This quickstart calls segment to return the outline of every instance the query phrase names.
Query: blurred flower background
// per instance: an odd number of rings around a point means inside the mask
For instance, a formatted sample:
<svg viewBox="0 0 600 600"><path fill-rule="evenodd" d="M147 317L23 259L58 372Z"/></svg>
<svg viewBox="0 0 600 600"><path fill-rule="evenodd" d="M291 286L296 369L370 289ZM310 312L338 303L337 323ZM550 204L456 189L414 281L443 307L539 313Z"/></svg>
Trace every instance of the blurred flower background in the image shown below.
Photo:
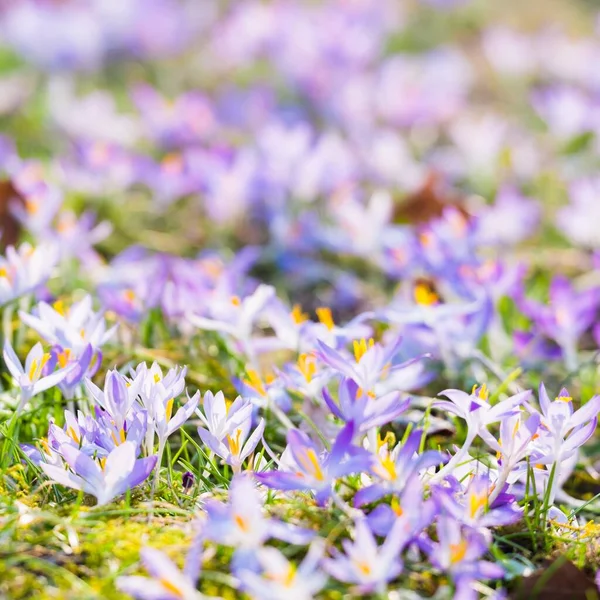
<svg viewBox="0 0 600 600"><path fill-rule="evenodd" d="M600 380L600 8L586 0L0 0L0 303L3 351L0 398L0 596L8 598L313 598L519 598L544 593L570 570L570 598L597 598L600 439L596 431Z"/></svg>

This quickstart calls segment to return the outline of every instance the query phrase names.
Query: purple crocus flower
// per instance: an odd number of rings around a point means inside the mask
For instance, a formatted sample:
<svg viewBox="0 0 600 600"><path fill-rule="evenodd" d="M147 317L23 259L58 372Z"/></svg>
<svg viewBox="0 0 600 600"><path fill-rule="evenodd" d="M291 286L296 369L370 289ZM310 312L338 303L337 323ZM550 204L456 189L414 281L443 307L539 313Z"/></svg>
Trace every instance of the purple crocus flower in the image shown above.
<svg viewBox="0 0 600 600"><path fill-rule="evenodd" d="M567 140L593 130L598 124L600 113L597 101L582 90L575 87L562 84L553 86L542 90L536 90L532 95L532 104L539 115L546 123L551 133L560 140Z"/></svg>
<svg viewBox="0 0 600 600"><path fill-rule="evenodd" d="M130 595L139 600L201 600L207 597L196 590L196 580L192 578L186 573L181 571L166 554L154 548L146 547L140 551L142 562L151 577L133 576L122 576L117 579L116 586L120 591Z"/></svg>
<svg viewBox="0 0 600 600"><path fill-rule="evenodd" d="M334 400L325 387L322 391L323 398L334 416L347 423L352 422L355 426L356 433L364 433L374 428L391 422L407 409L410 403L410 398L400 399L400 392L392 392L375 399L363 393L356 382L352 379L345 378L340 381L338 389L338 402Z"/></svg>
<svg viewBox="0 0 600 600"><path fill-rule="evenodd" d="M254 600L280 600L284 598L296 600L312 600L325 584L327 578L319 569L319 563L324 551L324 544L322 540L316 540L309 548L307 555L299 565L292 563L276 548L264 547L257 550L255 558L258 565L258 574L255 568L240 568L235 572L241 584L242 590L249 594Z"/></svg>
<svg viewBox="0 0 600 600"><path fill-rule="evenodd" d="M391 452L386 443L380 443L375 458L368 469L376 482L359 490L354 499L354 505L358 507L375 501L387 494L394 493L402 493L410 480L414 486L414 480L425 470L444 463L447 459L442 452L434 451L427 451L421 454L417 453L424 432L417 430L410 434L404 444L398 444Z"/></svg>
<svg viewBox="0 0 600 600"><path fill-rule="evenodd" d="M546 440L551 440L551 446L555 454L555 458L561 460L570 456L592 436L596 428L600 409L600 395L594 396L575 412L574 412L572 398L564 387L555 400L551 402L542 382L539 391L539 401L542 410L540 436L537 442L542 443Z"/></svg>
<svg viewBox="0 0 600 600"><path fill-rule="evenodd" d="M600 303L600 288L594 288L582 291L576 291L570 281L563 277L557 275L551 282L549 293L549 306L526 299L521 302L521 308L533 321L536 328L541 334L555 341L562 349L566 365L569 370L575 370L578 364L577 353L578 342L583 333L591 327L595 320Z"/></svg>
<svg viewBox="0 0 600 600"><path fill-rule="evenodd" d="M343 376L352 379L356 383L361 394L365 394L371 398L377 398L377 384L389 377L393 377L395 389L408 389L416 385L420 380L420 369L415 373L414 367L422 358L417 358L393 366L393 359L397 356L402 338L397 337L385 345L375 344L374 340L354 340L353 345L354 357L347 356L320 341L317 342L318 348L317 356L326 364Z"/></svg>
<svg viewBox="0 0 600 600"><path fill-rule="evenodd" d="M265 541L272 537L278 538L292 544L306 545L314 536L314 532L296 527L278 520L267 518L264 513L263 503L254 482L249 475L239 474L234 476L230 487L229 500L227 504L213 499L207 501L204 506L207 516L207 521L204 531L206 538L235 548L243 551L255 550L261 547Z"/></svg>
<svg viewBox="0 0 600 600"><path fill-rule="evenodd" d="M107 329L103 313L93 311L93 303L91 295L87 295L79 301L75 302L68 310L60 300L52 306L44 302L40 302L32 315L20 310L19 315L24 323L36 331L49 342L64 348L68 348L78 357L90 343L95 350L99 350L104 343L110 339L115 332L117 326Z"/></svg>
<svg viewBox="0 0 600 600"><path fill-rule="evenodd" d="M41 244L34 248L29 243L23 243L17 248L8 245L5 256L0 256L0 307L22 296L38 291L50 277L58 259L57 248L51 244Z"/></svg>
<svg viewBox="0 0 600 600"><path fill-rule="evenodd" d="M122 430L126 419L131 412L137 397L140 391L140 380L135 380L130 383L127 378L115 370L109 370L106 375L103 391L90 380L86 380L87 391L91 397L103 410L107 411L115 423L118 430Z"/></svg>
<svg viewBox="0 0 600 600"><path fill-rule="evenodd" d="M432 496L442 511L459 522L474 528L496 527L515 523L521 519L523 512L514 501L510 502L492 504L490 496L494 489L488 474L479 474L474 476L464 490L455 494L447 488L437 486Z"/></svg>
<svg viewBox="0 0 600 600"><path fill-rule="evenodd" d="M239 472L244 461L255 449L262 436L265 425L264 418L260 420L252 433L250 433L252 426L252 405L249 401L238 398L228 409L221 391L215 397L211 392L207 392L204 397L205 416L198 412L206 427L198 427L198 433L201 439L208 448L233 468L235 472Z"/></svg>
<svg viewBox="0 0 600 600"><path fill-rule="evenodd" d="M526 420L520 411L519 413L502 419L500 426L500 435L498 440L485 429L480 432L482 439L495 451L498 462L498 478L495 483L494 488L490 493L489 504L492 505L495 500L502 492L506 482L516 477L517 472L527 468L526 458L530 458L530 462L537 462L538 454L532 444L539 436L540 416L537 412L533 412Z"/></svg>
<svg viewBox="0 0 600 600"><path fill-rule="evenodd" d="M438 482L446 475L451 473L454 468L464 460L472 443L477 436L486 431L488 425L517 414L519 411L518 407L527 401L532 391L525 391L500 401L492 407L487 400L488 392L485 384L477 389L475 385L471 394L458 390L445 390L440 394L448 397L451 401L436 401L433 406L444 410L465 420L467 427L466 439L463 445L447 464L432 478Z"/></svg>
<svg viewBox="0 0 600 600"><path fill-rule="evenodd" d="M91 344L88 345L79 356L73 355L69 349L64 349L59 346L54 346L51 351L51 356L46 366L47 371L51 372L57 364L61 368L66 368L70 369L67 375L58 385L65 398L69 400L73 398L83 379L91 377L96 373L100 366L102 355L100 351L95 352Z"/></svg>
<svg viewBox="0 0 600 600"><path fill-rule="evenodd" d="M439 512L437 505L432 498L424 499L424 485L417 475L413 475L406 483L404 489L392 498L389 504L382 503L377 505L367 516L367 520L372 531L377 535L384 536L394 527L397 522L401 523L400 527L407 540L412 540L416 538L432 523Z"/></svg>
<svg viewBox="0 0 600 600"><path fill-rule="evenodd" d="M283 491L302 490L313 490L318 504L322 506L331 495L333 485L337 479L346 475L367 469L371 460L370 455L359 448L352 446L352 440L354 436L354 426L351 422L341 431L333 444L330 452L321 452L304 432L294 429L287 432L287 448L282 455L279 470L256 474L257 479L266 486Z"/></svg>
<svg viewBox="0 0 600 600"><path fill-rule="evenodd" d="M187 92L172 100L162 97L155 89L148 85L139 85L133 90L132 97L143 118L145 127L150 137L163 147L170 148L183 146L201 141L214 132L216 125L213 109L208 98L201 93L196 91Z"/></svg>
<svg viewBox="0 0 600 600"><path fill-rule="evenodd" d="M192 325L202 330L217 331L228 334L240 342L244 350L250 358L254 358L253 335L253 330L256 320L265 310L268 304L275 295L275 290L272 286L260 285L252 294L242 299L236 296L232 296L228 304L220 301L217 307L215 302L215 316L211 318L189 314L188 318Z"/></svg>
<svg viewBox="0 0 600 600"><path fill-rule="evenodd" d="M554 402L550 400L544 385L540 383L539 394L539 400L541 409L539 435L536 439L532 449L535 453L535 460L537 465L547 465L548 478L553 471L552 484L549 494L549 504L553 502L565 478L565 469L572 469L571 459L576 459L579 448L592 436L597 426L600 407L600 395L594 396L578 410L574 412L572 399L567 390L563 388Z"/></svg>
<svg viewBox="0 0 600 600"><path fill-rule="evenodd" d="M516 188L509 186L503 186L498 193L494 205L484 207L477 214L475 235L478 242L485 245L505 247L514 245L533 235L536 230L540 220L540 206L535 200L525 197ZM519 220L515 223L514 214L519 213Z"/></svg>
<svg viewBox="0 0 600 600"><path fill-rule="evenodd" d="M21 413L25 406L32 397L55 386L65 379L73 369L72 365L56 370L45 371L45 367L50 361L51 353L45 353L40 343L35 344L26 357L25 365L23 366L14 351L8 339L4 343L3 355L4 361L17 386L20 390L20 398L16 410L17 415Z"/></svg>
<svg viewBox="0 0 600 600"><path fill-rule="evenodd" d="M600 204L597 200L600 192L600 177L577 179L569 185L570 203L559 210L556 219L556 224L558 228L568 239L573 244L586 248L595 250L600 248L600 233L596 225L600 218Z"/></svg>
<svg viewBox="0 0 600 600"><path fill-rule="evenodd" d="M453 518L448 516L441 516L438 520L437 528L438 542L429 544L428 552L429 558L434 566L449 573L456 586L455 598L462 600L475 600L479 596L472 586L474 582L483 579L497 579L504 576L504 571L499 565L479 559L487 552L489 544L488 538L477 530L465 527Z"/></svg>
<svg viewBox="0 0 600 600"><path fill-rule="evenodd" d="M353 542L347 539L342 542L344 553L335 552L333 558L326 558L323 562L323 569L330 575L339 581L358 584L358 590L364 594L375 591L384 596L387 583L393 580L402 572L403 564L399 556L402 549L408 540L404 534L402 524L396 521L382 545L378 546L365 518L361 518L355 522L355 533Z"/></svg>
<svg viewBox="0 0 600 600"><path fill-rule="evenodd" d="M95 460L74 446L68 445L61 445L59 451L68 469L45 463L40 464L41 469L54 482L77 490L81 490L96 497L99 506L107 503L144 481L150 475L156 463L156 455L136 460L136 445L130 442L124 442L118 446L104 458Z"/></svg>

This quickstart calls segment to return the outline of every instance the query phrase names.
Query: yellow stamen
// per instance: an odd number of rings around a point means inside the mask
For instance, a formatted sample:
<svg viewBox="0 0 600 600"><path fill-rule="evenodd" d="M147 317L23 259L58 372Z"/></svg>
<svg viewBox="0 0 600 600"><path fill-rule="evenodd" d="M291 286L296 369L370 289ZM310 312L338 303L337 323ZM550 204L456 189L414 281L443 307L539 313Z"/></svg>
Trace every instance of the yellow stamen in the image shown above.
<svg viewBox="0 0 600 600"><path fill-rule="evenodd" d="M35 200L31 198L26 201L25 207L28 214L33 215L37 214L39 211L39 203Z"/></svg>
<svg viewBox="0 0 600 600"><path fill-rule="evenodd" d="M267 393L263 383L260 377L256 371L252 369L247 369L247 373L248 377L245 383L251 387L256 391L262 396L266 396Z"/></svg>
<svg viewBox="0 0 600 600"><path fill-rule="evenodd" d="M172 414L173 406L174 402L174 398L172 398L167 402L166 406L165 411L166 422L170 421Z"/></svg>
<svg viewBox="0 0 600 600"><path fill-rule="evenodd" d="M403 515L404 511L400 505L399 500L395 497L393 497L391 502L390 505L395 514L399 517Z"/></svg>
<svg viewBox="0 0 600 600"><path fill-rule="evenodd" d="M161 378L160 374L156 373L155 373L153 378L155 383L157 383L159 382Z"/></svg>
<svg viewBox="0 0 600 600"><path fill-rule="evenodd" d="M126 301L131 304L134 302L135 298L136 298L135 293L132 289L126 289L124 292L124 296Z"/></svg>
<svg viewBox="0 0 600 600"><path fill-rule="evenodd" d="M572 402L572 397L568 396L559 396L555 399L558 401L567 403Z"/></svg>
<svg viewBox="0 0 600 600"><path fill-rule="evenodd" d="M242 431L241 429L236 429L235 437L227 436L228 441L229 445L230 451L234 456L239 456L241 450L241 446L240 439Z"/></svg>
<svg viewBox="0 0 600 600"><path fill-rule="evenodd" d="M300 464L304 467L304 469L308 472L318 481L324 481L325 478L318 458L313 448L309 448L305 453L299 457Z"/></svg>
<svg viewBox="0 0 600 600"><path fill-rule="evenodd" d="M43 369L50 357L50 353L44 353L39 363L37 360L33 360L28 374L29 380L32 382L36 381L40 378Z"/></svg>
<svg viewBox="0 0 600 600"><path fill-rule="evenodd" d="M396 479L397 475L395 463L393 459L391 459L389 455L384 457L380 458L380 463L372 469L383 479L388 481L392 481Z"/></svg>
<svg viewBox="0 0 600 600"><path fill-rule="evenodd" d="M428 231L424 231L419 234L419 239L422 245L427 248L428 247L432 246L434 242L434 237L432 233Z"/></svg>
<svg viewBox="0 0 600 600"><path fill-rule="evenodd" d="M362 388L358 388L356 394L356 398L360 400L365 392ZM367 395L370 399L374 399L376 398L376 394L373 390L369 390L368 392L367 390Z"/></svg>
<svg viewBox="0 0 600 600"><path fill-rule="evenodd" d="M0 267L0 277L6 279L8 279L10 282L11 278L7 270L5 267Z"/></svg>
<svg viewBox="0 0 600 600"><path fill-rule="evenodd" d="M413 294L415 302L420 305L427 306L436 305L439 301L439 296L428 286L422 283L420 283L415 286Z"/></svg>
<svg viewBox="0 0 600 600"><path fill-rule="evenodd" d="M474 518L480 510L486 505L487 501L487 494L473 494L470 496L469 505L470 517Z"/></svg>
<svg viewBox="0 0 600 600"><path fill-rule="evenodd" d="M105 470L106 462L106 457L102 457L104 458L100 458L99 461L100 466L103 471Z"/></svg>
<svg viewBox="0 0 600 600"><path fill-rule="evenodd" d="M367 352L370 347L371 349L374 345L374 341L371 337L368 341L364 338L360 340L353 340L353 349L356 362L358 363Z"/></svg>
<svg viewBox="0 0 600 600"><path fill-rule="evenodd" d="M450 560L452 564L458 563L465 557L467 549L467 542L463 540L458 543L450 545Z"/></svg>
<svg viewBox="0 0 600 600"><path fill-rule="evenodd" d="M166 173L172 175L177 175L182 173L184 169L184 163L183 159L180 155L176 154L170 154L165 156L161 164L162 170Z"/></svg>
<svg viewBox="0 0 600 600"><path fill-rule="evenodd" d="M316 372L316 364L314 355L305 353L304 353L299 356L298 361L298 367L300 371L304 377L307 383L311 382Z"/></svg>
<svg viewBox="0 0 600 600"><path fill-rule="evenodd" d="M66 311L66 308L63 300L58 300L53 303L53 307L55 311L64 316Z"/></svg>
<svg viewBox="0 0 600 600"><path fill-rule="evenodd" d="M290 587L293 585L296 573L296 567L292 563L284 575L277 575L272 573L268 573L264 576L268 579L279 582L286 587Z"/></svg>
<svg viewBox="0 0 600 600"><path fill-rule="evenodd" d="M30 381L33 381L34 378L37 370L38 361L37 360L33 360L31 364L30 369L28 375Z"/></svg>
<svg viewBox="0 0 600 600"><path fill-rule="evenodd" d="M75 431L73 427L69 427L67 430L67 434L77 443L79 443L80 439L80 438L79 434Z"/></svg>
<svg viewBox="0 0 600 600"><path fill-rule="evenodd" d="M361 573L365 575L369 575L372 571L371 567L368 563L364 562L358 562L357 561L356 566Z"/></svg>
<svg viewBox="0 0 600 600"><path fill-rule="evenodd" d="M241 299L239 298L240 297L235 295L230 298L231 304L237 307L239 307L241 304Z"/></svg>
<svg viewBox="0 0 600 600"><path fill-rule="evenodd" d="M388 431L383 438L379 435L377 442L377 448L378 452L385 444L390 448L394 446L396 441L395 433Z"/></svg>
<svg viewBox="0 0 600 600"><path fill-rule="evenodd" d="M308 315L302 311L300 304L294 305L292 310L291 315L296 325L298 325L308 320Z"/></svg>
<svg viewBox="0 0 600 600"><path fill-rule="evenodd" d="M57 354L57 360L59 364L60 367L63 368L69 363L71 356L71 350L68 348L63 350L63 352Z"/></svg>
<svg viewBox="0 0 600 600"><path fill-rule="evenodd" d="M59 221L57 225L57 230L62 233L65 233L74 229L76 225L77 221L72 215L64 214L59 217Z"/></svg>
<svg viewBox="0 0 600 600"><path fill-rule="evenodd" d="M42 447L46 453L47 454L51 454L51 451L46 438L41 438L40 441Z"/></svg>
<svg viewBox="0 0 600 600"><path fill-rule="evenodd" d="M244 532L248 532L249 531L249 527L248 523L243 517L239 515L235 515L234 520L238 527L238 528Z"/></svg>
<svg viewBox="0 0 600 600"><path fill-rule="evenodd" d="M512 433L512 438L514 439L516 436L518 432L520 426L520 422L518 419L515 423Z"/></svg>
<svg viewBox="0 0 600 600"><path fill-rule="evenodd" d="M164 578L159 578L159 583L171 594L178 598L184 599L185 595L183 591L174 584L168 580Z"/></svg>
<svg viewBox="0 0 600 600"><path fill-rule="evenodd" d="M334 326L335 326L332 314L331 309L327 307L320 307L316 309L316 313L320 323L322 323L329 331L333 330Z"/></svg>
<svg viewBox="0 0 600 600"><path fill-rule="evenodd" d="M489 392L485 383L478 389L477 384L473 386L471 394L476 395L479 399L483 400L487 400L489 396Z"/></svg>

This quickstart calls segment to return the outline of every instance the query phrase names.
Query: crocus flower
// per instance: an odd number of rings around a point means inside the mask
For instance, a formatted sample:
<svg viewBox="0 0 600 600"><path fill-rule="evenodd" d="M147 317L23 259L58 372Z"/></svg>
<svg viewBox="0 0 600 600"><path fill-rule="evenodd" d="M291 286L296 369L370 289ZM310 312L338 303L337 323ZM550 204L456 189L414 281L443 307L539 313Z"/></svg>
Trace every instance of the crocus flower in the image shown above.
<svg viewBox="0 0 600 600"><path fill-rule="evenodd" d="M576 452L593 434L597 425L600 408L600 395L594 396L575 412L574 412L572 398L564 387L560 392L559 396L551 402L542 382L539 391L539 400L542 411L540 433L537 443L542 444L549 440L555 459L562 460L567 458Z"/></svg>
<svg viewBox="0 0 600 600"><path fill-rule="evenodd" d="M435 501L442 510L452 518L459 522L474 528L495 527L515 523L521 519L523 512L514 501L502 503L498 502L494 505L490 500L490 496L494 489L488 474L478 474L473 477L465 489L455 494L448 489L437 486L433 495Z"/></svg>
<svg viewBox="0 0 600 600"><path fill-rule="evenodd" d="M419 455L418 451L423 432L415 429L408 437L404 444L398 444L391 452L385 440L379 442L377 451L369 467L369 473L374 477L374 483L359 490L355 496L354 501L355 506L359 507L365 504L376 501L383 496L392 492L401 493L410 480L414 486L414 478L427 469L445 463L447 459L440 451L426 451Z"/></svg>
<svg viewBox="0 0 600 600"><path fill-rule="evenodd" d="M489 502L490 506L502 490L506 482L515 477L517 472L527 468L526 458L530 458L533 463L537 462L538 455L532 443L539 435L540 415L535 411L525 420L523 414L519 413L503 419L500 424L500 436L497 441L486 429L480 432L481 437L490 447L496 451L496 457L499 463L498 472L498 478L493 489L490 494Z"/></svg>
<svg viewBox="0 0 600 600"><path fill-rule="evenodd" d="M67 375L58 385L65 398L71 400L74 396L82 381L86 377L92 377L97 371L100 366L100 354L95 354L92 344L88 344L79 356L73 355L69 349L64 349L59 346L54 346L51 351L51 357L46 366L46 371L51 372L57 364L62 368L66 368L70 370Z"/></svg>
<svg viewBox="0 0 600 600"><path fill-rule="evenodd" d="M399 554L407 541L400 523L395 523L382 545L378 546L365 518L355 521L355 533L353 541L347 540L342 541L344 554L336 552L333 557L323 560L323 568L330 575L340 581L357 584L361 593L376 591L380 594L384 594L387 583L393 580L402 572L403 564Z"/></svg>
<svg viewBox="0 0 600 600"><path fill-rule="evenodd" d="M122 375L117 370L109 370L105 376L104 390L102 390L89 379L85 381L86 388L93 399L103 410L107 411L113 420L119 432L123 430L124 424L132 409L140 390L141 384L140 380L135 380L131 383Z"/></svg>
<svg viewBox="0 0 600 600"><path fill-rule="evenodd" d="M230 488L228 504L212 499L207 501L204 507L208 518L204 532L208 539L246 551L260 548L267 539L274 537L293 544L307 544L314 536L314 532L296 527L275 519L270 519L265 516L261 497L256 488L254 482L248 475L240 474L234 476Z"/></svg>
<svg viewBox="0 0 600 600"><path fill-rule="evenodd" d="M322 392L323 397L332 414L346 423L350 422L354 423L357 433L364 433L374 428L391 422L407 409L410 403L410 398L400 399L399 392L392 392L377 398L372 398L362 392L357 383L352 379L343 378L340 382L338 389L338 403L334 400L325 387Z"/></svg>
<svg viewBox="0 0 600 600"><path fill-rule="evenodd" d="M192 314L188 315L189 321L196 327L203 330L216 331L228 334L241 343L244 350L250 358L254 358L253 337L253 329L256 321L271 300L275 295L275 288L265 285L260 285L254 293L242 299L236 296L231 297L229 304L220 302L218 314L211 318Z"/></svg>
<svg viewBox="0 0 600 600"><path fill-rule="evenodd" d="M549 292L549 305L527 300L521 301L521 308L534 322L536 329L545 336L553 340L561 347L566 365L569 370L574 370L577 366L577 346L580 338L587 329L591 327L595 320L597 311L600 304L600 287L581 291L574 290L572 283L565 278L558 276L552 280Z"/></svg>
<svg viewBox="0 0 600 600"><path fill-rule="evenodd" d="M456 585L456 592L454 597L463 600L475 600L478 596L472 586L474 582L483 579L497 579L504 576L504 569L495 564L481 559L488 549L489 539L479 531L461 526L459 522L449 516L442 516L438 519L437 532L439 541L429 546L429 557L434 566L449 573Z"/></svg>
<svg viewBox="0 0 600 600"><path fill-rule="evenodd" d="M175 400L183 391L185 387L185 376L187 368L173 367L164 375L157 363L153 363L149 369L145 363L141 363L132 374L129 390L133 388L139 389L139 394L133 394L137 397L139 404L148 412L148 429L146 441L146 449L149 454L153 452L154 442L154 437L158 437L158 446L159 466L166 442L168 437L185 423L196 410L200 396L199 391L190 398L174 413Z"/></svg>
<svg viewBox="0 0 600 600"><path fill-rule="evenodd" d="M438 481L453 470L465 458L472 443L476 437L486 430L487 426L491 424L514 415L518 413L518 407L524 403L531 395L531 391L525 391L500 401L492 407L487 400L488 396L487 387L484 385L478 388L474 386L472 393L468 394L459 390L445 390L440 394L448 397L451 401L436 401L433 406L444 410L465 420L467 427L467 436L463 445L447 464L432 479Z"/></svg>
<svg viewBox="0 0 600 600"><path fill-rule="evenodd" d="M238 396L233 403L227 402L222 391L213 394L211 391L207 391L204 395L202 402L204 412L196 409L196 413L211 436L219 440L224 438L231 433L252 416L253 408L252 404L248 400Z"/></svg>
<svg viewBox="0 0 600 600"><path fill-rule="evenodd" d="M600 396L596 395L580 408L574 412L572 399L567 390L563 388L554 402L550 400L544 385L540 383L539 396L540 406L542 410L539 431L539 435L534 443L535 457L536 463L540 465L548 465L548 475L553 474L548 504L552 503L564 479L563 471L571 458L576 459L579 448L592 436L597 426L600 407Z"/></svg>
<svg viewBox="0 0 600 600"><path fill-rule="evenodd" d="M390 503L379 503L367 516L368 525L376 535L385 536L397 523L408 543L417 537L432 523L439 512L439 508L432 498L425 499L425 491L423 483L417 475L413 475L406 483L403 490L392 496Z"/></svg>
<svg viewBox="0 0 600 600"><path fill-rule="evenodd" d="M282 455L279 470L256 474L257 479L266 486L283 491L302 490L313 490L318 504L323 505L331 495L333 485L337 479L351 473L366 469L370 463L371 457L362 450L351 445L354 434L354 427L351 422L341 431L333 444L330 452L321 452L304 432L294 429L287 432L287 447Z"/></svg>
<svg viewBox="0 0 600 600"><path fill-rule="evenodd" d="M256 573L254 569L246 568L239 568L236 573L243 590L256 600L280 600L284 598L292 600L312 600L325 584L327 578L318 568L325 547L321 540L317 540L311 545L307 554L303 561L297 566L288 560L279 550L269 547L263 547L256 552L256 558L261 572Z"/></svg>
<svg viewBox="0 0 600 600"><path fill-rule="evenodd" d="M55 303L53 307L45 302L40 302L34 314L30 314L20 311L19 316L24 323L35 330L48 342L59 346L64 349L69 349L78 357L90 343L95 351L99 351L101 347L116 332L116 325L107 330L103 314L94 312L92 305L92 297L88 295L66 309L61 301Z"/></svg>
<svg viewBox="0 0 600 600"><path fill-rule="evenodd" d="M95 416L84 415L80 410L76 416L68 410L64 410L65 424L63 430L54 424L50 425L48 435L48 444L59 450L62 445L71 445L80 450L88 456L103 459L118 446L126 442L133 444L138 455L147 429L147 413L141 409L132 415L119 427L109 413L96 406Z"/></svg>
<svg viewBox="0 0 600 600"><path fill-rule="evenodd" d="M250 433L252 425L252 409L244 409L245 402L239 398L232 406L232 415L228 418L222 393L220 398L214 397L216 410L205 417L205 422L213 429L198 428L198 433L201 439L208 448L232 467L235 472L240 471L243 462L255 449L262 436L265 425L264 419L260 420L254 431ZM221 400L223 404L221 409Z"/></svg>
<svg viewBox="0 0 600 600"><path fill-rule="evenodd" d="M596 177L576 180L570 184L569 189L570 203L558 211L556 219L556 224L559 230L575 245L594 250L600 248L600 233L595 225L600 217L600 206L597 201L600 184L600 178Z"/></svg>
<svg viewBox="0 0 600 600"><path fill-rule="evenodd" d="M43 376L45 366L50 359L50 353L45 353L40 342L35 344L28 354L23 368L8 339L5 339L3 354L5 363L21 392L19 402L15 411L19 415L27 403L34 396L55 386L67 377L72 369L71 365Z"/></svg>
<svg viewBox="0 0 600 600"><path fill-rule="evenodd" d="M0 306L27 294L34 292L48 280L56 264L58 258L55 246L47 244L34 247L27 243L23 243L18 249L10 245L6 250L5 256L0 256Z"/></svg>
<svg viewBox="0 0 600 600"><path fill-rule="evenodd" d="M419 358L410 360L400 364L393 365L392 362L397 354L402 339L398 337L386 345L376 344L372 339L368 340L362 339L353 341L354 358L345 355L318 340L318 357L335 371L355 381L362 393L374 398L377 394L376 386L382 380L394 375L394 388L399 389L409 389L418 383L420 373L416 373L412 367L419 362ZM407 377L398 377L398 373L401 373Z"/></svg>
<svg viewBox="0 0 600 600"><path fill-rule="evenodd" d="M68 469L45 463L39 464L43 471L53 482L78 490L82 490L96 497L99 505L104 505L144 481L150 474L154 468L157 458L153 456L136 460L136 445L128 441L118 446L104 458L96 460L88 456L82 451L71 445L61 445L59 452L63 458Z"/></svg>
<svg viewBox="0 0 600 600"><path fill-rule="evenodd" d="M207 597L196 590L196 582L178 568L165 553L153 548L146 547L141 549L140 554L144 566L149 573L151 577L133 576L122 576L117 579L116 586L120 591L130 595L139 600L201 600Z"/></svg>

